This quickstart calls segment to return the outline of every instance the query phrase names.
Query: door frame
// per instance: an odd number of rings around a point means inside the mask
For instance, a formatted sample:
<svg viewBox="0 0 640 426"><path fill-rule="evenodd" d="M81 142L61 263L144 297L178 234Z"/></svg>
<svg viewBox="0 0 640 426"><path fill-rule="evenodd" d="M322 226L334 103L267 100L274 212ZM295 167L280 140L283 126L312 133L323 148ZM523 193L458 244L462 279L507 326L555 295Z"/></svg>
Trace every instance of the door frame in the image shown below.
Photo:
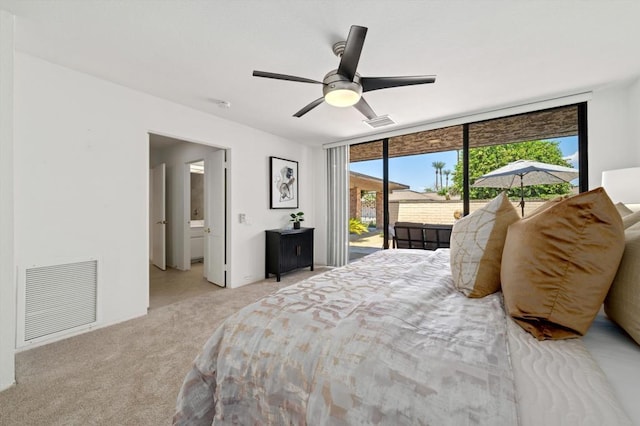
<svg viewBox="0 0 640 426"><path fill-rule="evenodd" d="M225 245L226 273L226 283L232 283L232 253L231 255L232 228L229 219L231 216L231 187L232 183L231 172L231 167L232 150L228 147L207 143L200 140L196 140L152 130L147 130L146 138L146 142L150 152L149 138L151 134L172 138L181 141L201 145L210 148L225 151L226 165L226 184L224 190L226 195L225 222ZM183 234L184 234L183 244L185 248L182 250L186 257L187 251L189 256L188 262L186 264L190 270L190 245L188 250L185 246L190 242L185 239L191 236L188 232L186 220L184 220ZM149 247L150 237L150 231L147 225L146 245L148 246L146 256L149 258L151 248ZM190 199L188 206L183 202L184 209L183 214L185 218L190 218ZM147 200L150 196L148 191L150 182L150 173L145 173L147 180ZM190 180L187 163L185 163L185 170L183 182L186 182L187 176ZM150 221L150 213L149 202L147 201L147 208L146 215L148 224ZM147 154L147 169L150 169L149 156ZM187 192L183 191L184 197L187 197Z"/></svg>

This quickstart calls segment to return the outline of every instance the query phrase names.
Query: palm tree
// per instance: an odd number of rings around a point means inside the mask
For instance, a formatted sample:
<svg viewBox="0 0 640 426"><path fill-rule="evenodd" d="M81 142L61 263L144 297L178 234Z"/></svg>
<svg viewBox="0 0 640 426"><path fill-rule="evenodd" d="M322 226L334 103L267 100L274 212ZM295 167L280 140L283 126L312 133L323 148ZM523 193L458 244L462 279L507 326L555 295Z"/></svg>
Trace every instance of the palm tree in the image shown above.
<svg viewBox="0 0 640 426"><path fill-rule="evenodd" d="M448 191L448 187L449 175L451 174L451 170L445 170L442 172L445 176L446 180L446 188Z"/></svg>
<svg viewBox="0 0 640 426"><path fill-rule="evenodd" d="M432 163L432 166L435 170L435 176L436 174L435 181L435 187L436 193L438 190L438 182L439 164L440 162L435 161L435 162Z"/></svg>
<svg viewBox="0 0 640 426"><path fill-rule="evenodd" d="M437 161L432 163L432 165L436 170L436 190L438 190L438 179L437 177L439 173L440 177L440 182L439 189L442 189L443 185L442 184L442 177L443 169L446 165L447 164L441 161Z"/></svg>

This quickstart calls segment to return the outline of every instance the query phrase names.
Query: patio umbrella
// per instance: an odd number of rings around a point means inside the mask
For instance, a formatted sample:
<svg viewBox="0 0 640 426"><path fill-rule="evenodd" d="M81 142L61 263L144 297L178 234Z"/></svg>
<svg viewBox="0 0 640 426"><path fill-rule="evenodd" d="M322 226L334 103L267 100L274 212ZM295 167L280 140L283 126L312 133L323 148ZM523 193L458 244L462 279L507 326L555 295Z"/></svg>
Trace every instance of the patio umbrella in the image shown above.
<svg viewBox="0 0 640 426"><path fill-rule="evenodd" d="M556 184L569 182L579 176L579 171L573 168L527 160L517 160L482 176L475 181L472 187L510 188L519 183L521 190L521 199L520 204L523 217L524 215L524 194L523 187L544 184Z"/></svg>

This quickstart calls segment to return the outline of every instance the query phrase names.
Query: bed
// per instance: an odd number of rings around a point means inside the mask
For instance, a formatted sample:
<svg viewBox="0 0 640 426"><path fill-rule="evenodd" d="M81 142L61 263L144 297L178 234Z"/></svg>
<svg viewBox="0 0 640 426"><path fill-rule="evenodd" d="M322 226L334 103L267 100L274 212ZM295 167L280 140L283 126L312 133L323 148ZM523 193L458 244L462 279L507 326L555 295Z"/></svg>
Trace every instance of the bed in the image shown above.
<svg viewBox="0 0 640 426"><path fill-rule="evenodd" d="M481 299L469 299L455 290L450 279L448 249L429 251L407 249L379 251L345 267L335 269L279 291L247 307L230 317L213 335L187 375L179 395L174 424L223 424L314 424L551 425L632 425L608 380L580 339L539 342L505 316L500 292Z"/></svg>
<svg viewBox="0 0 640 426"><path fill-rule="evenodd" d="M513 295L493 290L475 298L460 289L454 263L466 217L452 237L452 249L424 250L407 249L379 251L350 264L310 278L264 298L232 315L215 331L185 377L178 396L174 424L185 425L236 424L289 424L340 425L363 424L402 425L640 425L640 411L636 404L637 385L640 381L640 347L600 312L590 330L580 338L548 340L529 329L511 307ZM504 245L505 253L524 255L509 246L512 229L523 231L512 223ZM557 220L558 214L553 205L547 214ZM503 267L514 259L497 259ZM531 224L539 232L543 227L539 221ZM593 206L593 194L583 202ZM613 222L621 227L619 214Z"/></svg>

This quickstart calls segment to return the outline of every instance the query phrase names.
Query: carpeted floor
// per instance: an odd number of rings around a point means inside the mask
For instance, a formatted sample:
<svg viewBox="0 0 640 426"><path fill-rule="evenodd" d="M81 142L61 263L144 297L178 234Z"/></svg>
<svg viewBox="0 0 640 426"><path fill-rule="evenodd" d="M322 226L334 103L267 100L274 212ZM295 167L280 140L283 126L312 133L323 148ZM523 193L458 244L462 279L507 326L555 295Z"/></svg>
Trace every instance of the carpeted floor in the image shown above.
<svg viewBox="0 0 640 426"><path fill-rule="evenodd" d="M189 271L182 271L172 268L168 268L164 271L152 265L149 266L150 295L149 308L151 310L195 296L206 294L212 291L218 291L223 289L223 288L209 282L203 277L204 267L203 263L193 263Z"/></svg>
<svg viewBox="0 0 640 426"><path fill-rule="evenodd" d="M0 425L170 425L179 388L192 362L216 327L228 316L248 304L274 291L327 269L317 267L315 272L302 270L283 275L280 284L274 278L238 288L213 291L150 310L147 316L125 322L20 353L16 357L16 373L18 385L0 393Z"/></svg>

